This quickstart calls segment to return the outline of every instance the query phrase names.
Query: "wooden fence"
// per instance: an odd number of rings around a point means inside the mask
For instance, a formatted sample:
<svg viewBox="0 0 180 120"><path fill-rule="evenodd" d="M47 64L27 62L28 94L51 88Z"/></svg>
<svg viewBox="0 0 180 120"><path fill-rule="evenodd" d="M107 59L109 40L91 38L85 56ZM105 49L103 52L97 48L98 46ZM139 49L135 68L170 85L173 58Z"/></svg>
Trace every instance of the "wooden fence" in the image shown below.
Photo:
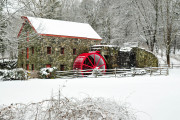
<svg viewBox="0 0 180 120"><path fill-rule="evenodd" d="M146 68L147 74L149 74L151 76L164 75L166 76L169 75L169 68L167 67L149 67L151 68Z"/></svg>
<svg viewBox="0 0 180 120"><path fill-rule="evenodd" d="M59 78L75 78L88 77L92 78L103 77L113 77L117 78L124 77L133 77L139 75L148 75L152 76L159 75L167 75L165 76L169 75L169 68L167 67L152 67L148 68L140 68L124 69L116 69L118 68L112 69L106 69L105 71L100 69L93 69L81 70L77 70L61 71L57 71L56 73L56 77Z"/></svg>
<svg viewBox="0 0 180 120"><path fill-rule="evenodd" d="M171 69L176 68L180 68L180 64L170 64L170 67L168 68L173 68ZM169 66L166 64L159 64L159 67L167 67Z"/></svg>

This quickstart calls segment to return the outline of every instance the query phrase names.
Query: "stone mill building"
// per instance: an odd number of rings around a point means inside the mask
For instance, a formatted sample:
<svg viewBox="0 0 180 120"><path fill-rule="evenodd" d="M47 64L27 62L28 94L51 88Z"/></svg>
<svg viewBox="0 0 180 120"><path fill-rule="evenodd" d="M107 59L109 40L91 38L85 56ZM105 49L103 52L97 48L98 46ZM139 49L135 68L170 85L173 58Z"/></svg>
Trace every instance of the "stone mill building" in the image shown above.
<svg viewBox="0 0 180 120"><path fill-rule="evenodd" d="M94 45L99 44L102 39L94 30L89 24L65 21L48 19L22 16L22 18L24 21L18 35L19 43L18 50L18 66L19 68L23 68L27 70L40 70L41 68L48 67L55 67L59 70L68 70L72 69L74 60L79 54L88 52L90 48L90 46Z"/></svg>

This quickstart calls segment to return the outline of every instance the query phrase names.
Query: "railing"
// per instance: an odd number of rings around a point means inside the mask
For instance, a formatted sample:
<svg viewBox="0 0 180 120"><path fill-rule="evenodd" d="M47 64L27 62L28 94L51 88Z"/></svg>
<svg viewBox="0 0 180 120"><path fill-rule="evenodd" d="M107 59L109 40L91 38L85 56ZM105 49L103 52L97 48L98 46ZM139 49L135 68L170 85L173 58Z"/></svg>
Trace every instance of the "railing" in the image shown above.
<svg viewBox="0 0 180 120"><path fill-rule="evenodd" d="M56 71L56 77L59 78L76 78L87 77L89 78L93 77L91 78L104 77L102 78L107 77L113 77L117 78L124 77L133 77L139 75L148 75L152 76L161 75L165 75L165 76L169 75L169 68L167 67L151 67L149 68L140 68L124 69L116 69L118 68L112 69L106 69L105 71L100 69L93 69L81 70L77 70L61 71Z"/></svg>
<svg viewBox="0 0 180 120"><path fill-rule="evenodd" d="M170 67L168 68L173 68L171 69L176 68L180 68L180 64L170 64ZM166 64L159 64L159 67L167 67L169 66Z"/></svg>
<svg viewBox="0 0 180 120"><path fill-rule="evenodd" d="M169 68L167 67L149 67L151 68L146 68L147 73L151 76L161 75L165 75L165 76L169 75Z"/></svg>

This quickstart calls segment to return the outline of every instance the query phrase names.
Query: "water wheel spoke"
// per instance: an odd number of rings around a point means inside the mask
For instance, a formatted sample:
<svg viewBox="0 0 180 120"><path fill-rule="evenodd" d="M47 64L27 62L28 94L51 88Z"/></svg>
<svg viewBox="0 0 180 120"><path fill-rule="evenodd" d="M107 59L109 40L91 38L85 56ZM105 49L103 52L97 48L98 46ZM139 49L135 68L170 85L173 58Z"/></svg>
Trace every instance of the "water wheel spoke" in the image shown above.
<svg viewBox="0 0 180 120"><path fill-rule="evenodd" d="M87 70L89 71L85 71L87 72L91 72L93 70Z"/></svg>
<svg viewBox="0 0 180 120"><path fill-rule="evenodd" d="M92 62L89 58L90 57L87 57L92 66L94 66Z"/></svg>
<svg viewBox="0 0 180 120"><path fill-rule="evenodd" d="M100 72L104 73L106 71L104 70Z"/></svg>
<svg viewBox="0 0 180 120"><path fill-rule="evenodd" d="M88 67L90 68L92 68L94 67L84 64L82 65Z"/></svg>
<svg viewBox="0 0 180 120"><path fill-rule="evenodd" d="M98 65L101 59L100 57L97 63L97 65Z"/></svg>
<svg viewBox="0 0 180 120"><path fill-rule="evenodd" d="M105 64L101 64L103 65L98 66L99 68L103 66L105 66Z"/></svg>
<svg viewBox="0 0 180 120"><path fill-rule="evenodd" d="M94 56L94 66L96 66L95 59L95 53Z"/></svg>

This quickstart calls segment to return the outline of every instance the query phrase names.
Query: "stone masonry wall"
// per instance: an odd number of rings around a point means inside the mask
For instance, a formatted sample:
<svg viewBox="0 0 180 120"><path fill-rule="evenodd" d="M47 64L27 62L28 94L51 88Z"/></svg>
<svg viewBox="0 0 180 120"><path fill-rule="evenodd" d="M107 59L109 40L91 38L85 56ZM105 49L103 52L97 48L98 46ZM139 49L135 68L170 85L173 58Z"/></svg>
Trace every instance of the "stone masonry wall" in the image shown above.
<svg viewBox="0 0 180 120"><path fill-rule="evenodd" d="M136 47L131 50L134 52L135 52L136 58L136 67L144 68L145 67L158 67L158 59L154 54L143 49L137 48Z"/></svg>

